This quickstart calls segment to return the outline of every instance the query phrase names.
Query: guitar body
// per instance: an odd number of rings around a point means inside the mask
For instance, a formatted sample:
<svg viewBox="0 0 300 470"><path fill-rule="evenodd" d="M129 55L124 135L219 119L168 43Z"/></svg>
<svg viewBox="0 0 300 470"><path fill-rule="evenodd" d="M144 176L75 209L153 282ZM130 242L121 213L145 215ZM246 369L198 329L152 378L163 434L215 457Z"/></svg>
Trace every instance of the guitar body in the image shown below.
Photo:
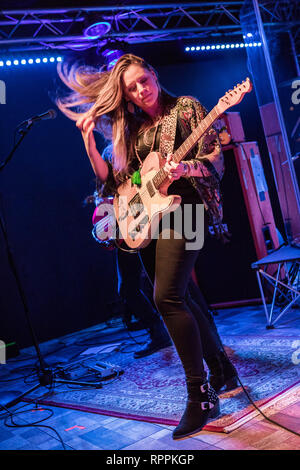
<svg viewBox="0 0 300 470"><path fill-rule="evenodd" d="M176 210L181 202L181 197L177 195L166 195L170 182L166 181L157 188L153 183L153 179L159 170L165 165L165 161L158 152L152 152L146 158L143 163L141 170L141 185L132 184L131 178L118 187L118 193L115 197L113 202L116 220L122 237L128 246L133 249L138 249L146 247L150 242L157 230L160 220L164 215Z"/></svg>

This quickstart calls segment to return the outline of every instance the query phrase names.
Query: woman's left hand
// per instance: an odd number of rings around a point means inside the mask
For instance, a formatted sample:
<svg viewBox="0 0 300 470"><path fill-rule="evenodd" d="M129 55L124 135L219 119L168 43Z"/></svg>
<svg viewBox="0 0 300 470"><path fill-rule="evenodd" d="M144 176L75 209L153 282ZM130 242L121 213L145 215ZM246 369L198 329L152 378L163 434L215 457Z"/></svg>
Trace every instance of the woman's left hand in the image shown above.
<svg viewBox="0 0 300 470"><path fill-rule="evenodd" d="M164 167L164 168L167 173L170 180L177 180L181 177L184 176L185 172L184 166L182 162L178 163L176 163L172 161L173 155L169 154L166 159L166 163Z"/></svg>

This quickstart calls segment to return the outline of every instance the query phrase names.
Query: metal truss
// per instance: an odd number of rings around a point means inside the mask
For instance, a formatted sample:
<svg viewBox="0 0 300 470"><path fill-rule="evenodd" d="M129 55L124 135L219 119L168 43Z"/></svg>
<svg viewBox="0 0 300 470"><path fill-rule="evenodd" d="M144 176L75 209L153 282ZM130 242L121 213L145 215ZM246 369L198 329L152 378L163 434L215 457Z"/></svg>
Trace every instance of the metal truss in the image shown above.
<svg viewBox="0 0 300 470"><path fill-rule="evenodd" d="M97 6L48 9L4 10L0 11L0 47L2 51L59 50L65 49L82 50L101 45L110 40L118 40L133 44L168 41L179 39L187 40L197 38L240 36L242 35L239 17L239 13L244 1L164 3L141 4L131 5L129 1L125 1L121 6L110 2L103 6ZM300 38L299 29L299 0L261 0L260 5L265 28L270 28L274 31L288 31L292 36L296 47L298 47ZM88 25L97 21L105 21L111 24L109 32L100 38L95 39L83 37L83 31Z"/></svg>

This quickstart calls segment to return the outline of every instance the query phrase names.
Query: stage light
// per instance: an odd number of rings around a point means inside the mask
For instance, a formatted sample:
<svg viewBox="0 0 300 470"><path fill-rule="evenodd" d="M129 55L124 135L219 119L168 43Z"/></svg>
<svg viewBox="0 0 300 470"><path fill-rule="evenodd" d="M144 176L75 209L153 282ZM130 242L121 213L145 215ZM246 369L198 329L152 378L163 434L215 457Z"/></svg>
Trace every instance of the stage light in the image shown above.
<svg viewBox="0 0 300 470"><path fill-rule="evenodd" d="M4 66L4 62L2 61L0 61L0 65L1 67Z"/></svg>
<svg viewBox="0 0 300 470"><path fill-rule="evenodd" d="M13 63L15 65L19 65L19 61L18 60L14 60Z"/></svg>
<svg viewBox="0 0 300 470"><path fill-rule="evenodd" d="M29 64L33 64L33 59L29 59L28 62Z"/></svg>
<svg viewBox="0 0 300 470"><path fill-rule="evenodd" d="M54 62L55 60L54 56L53 58L52 56L49 60L51 61L49 62Z"/></svg>
<svg viewBox="0 0 300 470"><path fill-rule="evenodd" d="M105 35L109 32L111 28L111 24L108 22L103 21L99 21L87 27L83 32L84 36L91 39L95 39L101 37Z"/></svg>
<svg viewBox="0 0 300 470"><path fill-rule="evenodd" d="M59 56L55 59L59 62L63 61L61 60L63 59Z"/></svg>
<svg viewBox="0 0 300 470"><path fill-rule="evenodd" d="M6 63L7 66L11 66L11 64L12 64L10 60L7 60Z"/></svg>
<svg viewBox="0 0 300 470"><path fill-rule="evenodd" d="M46 58L44 58L42 59L43 63L47 63L48 61L48 59Z"/></svg>
<svg viewBox="0 0 300 470"><path fill-rule="evenodd" d="M35 61L36 63L40 63L41 61L41 59L40 58L36 58Z"/></svg>
<svg viewBox="0 0 300 470"><path fill-rule="evenodd" d="M221 44L206 45L198 46L189 46L185 47L185 51L187 52L192 51L192 52L202 50L200 51L208 50L206 51L215 50L219 50L230 49L230 50L234 49L238 49L246 47L259 47L263 44L260 42L253 42L255 43L249 42L251 43L241 43Z"/></svg>
<svg viewBox="0 0 300 470"><path fill-rule="evenodd" d="M21 62L22 65L25 65L26 64L26 60L24 59L22 59Z"/></svg>
<svg viewBox="0 0 300 470"><path fill-rule="evenodd" d="M245 36L249 37L253 37L253 34L251 33L247 33L247 35Z"/></svg>

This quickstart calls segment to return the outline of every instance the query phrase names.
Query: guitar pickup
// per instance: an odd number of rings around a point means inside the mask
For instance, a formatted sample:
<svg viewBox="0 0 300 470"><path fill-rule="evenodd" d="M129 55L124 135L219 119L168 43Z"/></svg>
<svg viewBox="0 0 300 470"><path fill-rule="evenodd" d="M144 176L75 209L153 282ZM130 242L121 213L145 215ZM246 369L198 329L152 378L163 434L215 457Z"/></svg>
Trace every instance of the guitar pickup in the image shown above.
<svg viewBox="0 0 300 470"><path fill-rule="evenodd" d="M151 198L152 197L155 195L155 191L151 182L152 181L148 181L146 185L146 187Z"/></svg>

